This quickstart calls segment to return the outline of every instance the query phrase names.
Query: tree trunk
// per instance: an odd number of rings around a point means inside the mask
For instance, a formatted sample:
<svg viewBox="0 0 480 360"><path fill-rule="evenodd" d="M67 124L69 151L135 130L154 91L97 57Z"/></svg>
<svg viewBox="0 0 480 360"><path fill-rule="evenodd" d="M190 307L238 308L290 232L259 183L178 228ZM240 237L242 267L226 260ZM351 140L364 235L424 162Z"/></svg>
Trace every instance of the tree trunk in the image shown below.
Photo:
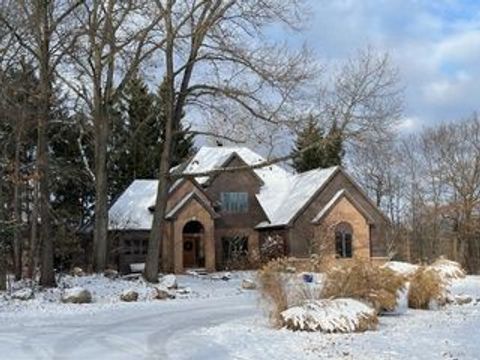
<svg viewBox="0 0 480 360"><path fill-rule="evenodd" d="M13 237L14 259L14 274L17 281L22 278L22 247L22 240L20 232L20 225L21 221L20 212L20 178L19 174L20 162L21 136L21 131L20 127L23 122L19 122L16 126L15 143L14 170L13 181L14 181L13 198L13 214L14 220Z"/></svg>
<svg viewBox="0 0 480 360"><path fill-rule="evenodd" d="M2 291L6 290L6 277L7 273L6 264L6 255L4 249L3 250L1 243L0 246L0 291Z"/></svg>
<svg viewBox="0 0 480 360"><path fill-rule="evenodd" d="M30 222L31 224L30 235L29 258L29 272L28 276L33 280L35 276L38 263L37 253L38 223L38 219L39 215L38 211L39 205L39 198L38 185L35 180L33 186L32 193L32 209Z"/></svg>
<svg viewBox="0 0 480 360"><path fill-rule="evenodd" d="M41 23L41 37L39 62L40 64L40 90L41 106L40 113L38 117L37 142L37 161L39 192L39 212L41 223L40 233L41 251L41 268L40 285L47 287L51 287L55 286L53 243L50 231L50 216L49 207L50 197L48 171L49 173L48 148L48 125L51 113L53 92L52 91L52 72L50 66L50 38L51 34L50 30L49 13L50 9L49 4L46 2L39 5L39 15Z"/></svg>
<svg viewBox="0 0 480 360"><path fill-rule="evenodd" d="M173 54L174 38L171 19L171 4L168 5L166 16L166 28L167 36L165 57L166 63L166 75L164 80L166 88L165 125L165 137L160 161L159 172L159 177L153 222L149 237L147 256L144 276L146 280L153 283L158 282L159 259L160 255L160 247L164 231L164 220L168 197L169 177L173 140L175 98L174 77L174 63Z"/></svg>
<svg viewBox="0 0 480 360"><path fill-rule="evenodd" d="M108 120L103 112L97 112L95 122L96 135L95 138L95 190L96 194L95 213L94 236L94 255L93 264L95 272L101 272L105 271L107 256L108 216L107 173L107 146L109 129L108 128Z"/></svg>
<svg viewBox="0 0 480 360"><path fill-rule="evenodd" d="M47 287L55 287L54 265L53 261L54 255L53 243L50 231L50 224L49 201L50 200L48 172L48 164L47 125L49 113L49 106L47 102L44 106L42 113L39 117L38 130L38 141L37 158L39 181L39 212L41 224L40 231L41 253L41 270L40 285ZM50 90L44 89L48 94Z"/></svg>

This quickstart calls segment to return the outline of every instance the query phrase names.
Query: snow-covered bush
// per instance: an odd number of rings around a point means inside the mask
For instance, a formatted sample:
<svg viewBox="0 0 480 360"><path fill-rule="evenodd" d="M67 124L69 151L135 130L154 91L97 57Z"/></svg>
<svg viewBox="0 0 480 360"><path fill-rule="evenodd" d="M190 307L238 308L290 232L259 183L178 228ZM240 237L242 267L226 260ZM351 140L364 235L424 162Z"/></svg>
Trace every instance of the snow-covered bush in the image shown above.
<svg viewBox="0 0 480 360"><path fill-rule="evenodd" d="M408 276L412 275L418 270L419 266L419 265L412 264L407 262L395 261L390 261L381 266L384 268L387 268L394 271L395 272L408 277Z"/></svg>
<svg viewBox="0 0 480 360"><path fill-rule="evenodd" d="M410 278L410 282L408 296L408 303L410 308L419 309L429 309L436 306L445 304L446 300L446 285L445 281L436 270L428 266L421 266Z"/></svg>
<svg viewBox="0 0 480 360"><path fill-rule="evenodd" d="M281 315L284 325L291 330L331 332L339 332L344 333L351 332L364 331L376 328L378 321L375 309L357 300L342 298L332 300L328 299L307 302L300 306L292 307L282 312Z"/></svg>
<svg viewBox="0 0 480 360"><path fill-rule="evenodd" d="M443 280L448 281L455 279L465 278L466 274L461 265L457 262L449 260L443 257L440 257L434 262L429 266L433 269L439 273Z"/></svg>
<svg viewBox="0 0 480 360"><path fill-rule="evenodd" d="M340 263L336 266L327 271L324 286L322 292L322 297L327 298L351 298L364 301L372 305L378 312L387 311L393 311L397 306L399 293L405 285L406 280L405 277L387 268L378 266L367 260L358 260L354 260Z"/></svg>
<svg viewBox="0 0 480 360"><path fill-rule="evenodd" d="M260 254L263 264L271 260L283 257L284 255L284 242L282 237L278 235L271 235L266 237L266 238L262 243L260 247Z"/></svg>

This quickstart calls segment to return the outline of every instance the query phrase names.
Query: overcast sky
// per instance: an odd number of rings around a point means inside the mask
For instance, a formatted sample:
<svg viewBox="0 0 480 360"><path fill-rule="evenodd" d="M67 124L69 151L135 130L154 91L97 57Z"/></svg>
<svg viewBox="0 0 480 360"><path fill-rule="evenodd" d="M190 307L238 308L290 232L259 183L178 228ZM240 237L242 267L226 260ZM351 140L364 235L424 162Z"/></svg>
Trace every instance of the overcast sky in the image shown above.
<svg viewBox="0 0 480 360"><path fill-rule="evenodd" d="M358 49L371 45L376 49L389 52L395 64L399 67L406 91L405 116L404 125L406 129L414 130L436 122L453 120L466 117L480 109L480 0L459 1L449 0L310 0L314 11L307 29L300 35L286 35L292 44L298 44L304 41L316 50L319 58L329 62L348 57ZM278 37L286 36L279 31Z"/></svg>

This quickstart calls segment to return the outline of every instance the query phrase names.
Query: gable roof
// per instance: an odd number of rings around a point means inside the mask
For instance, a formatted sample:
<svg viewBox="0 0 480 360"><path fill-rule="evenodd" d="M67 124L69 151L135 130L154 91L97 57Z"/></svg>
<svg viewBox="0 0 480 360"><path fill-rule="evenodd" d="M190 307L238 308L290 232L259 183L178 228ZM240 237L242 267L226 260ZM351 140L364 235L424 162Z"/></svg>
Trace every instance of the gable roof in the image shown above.
<svg viewBox="0 0 480 360"><path fill-rule="evenodd" d="M346 198L364 217L370 224L374 223L374 219L370 215L355 199L348 190L342 189L335 194L330 201L326 204L312 220L311 222L315 224L319 223L335 206L342 198Z"/></svg>
<svg viewBox="0 0 480 360"><path fill-rule="evenodd" d="M263 228L283 226L288 225L295 217L314 197L318 192L340 169L340 167L333 167L325 169L315 169L299 174L291 175L289 178L272 183L263 188L257 197L268 217L270 221L259 224L256 228Z"/></svg>
<svg viewBox="0 0 480 360"><path fill-rule="evenodd" d="M248 165L254 165L266 161L264 157L245 147L218 147L202 146L199 150L188 163L183 171L186 175L195 173L206 172L223 167L231 158L235 154ZM291 176L291 173L276 164L253 170L256 175L266 184L279 177ZM197 182L203 184L207 182L209 178L208 176L196 177Z"/></svg>

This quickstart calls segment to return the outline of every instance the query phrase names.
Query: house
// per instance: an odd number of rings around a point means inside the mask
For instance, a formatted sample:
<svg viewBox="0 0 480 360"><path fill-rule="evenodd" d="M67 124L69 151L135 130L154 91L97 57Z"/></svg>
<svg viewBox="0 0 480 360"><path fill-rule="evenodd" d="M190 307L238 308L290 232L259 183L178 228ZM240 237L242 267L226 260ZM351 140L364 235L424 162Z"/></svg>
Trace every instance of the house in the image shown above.
<svg viewBox="0 0 480 360"><path fill-rule="evenodd" d="M161 263L164 271L182 272L188 268L204 268L208 271L224 268L232 258L240 253L257 257L263 243L274 237L282 240L285 255L305 258L316 252L339 258L369 258L384 257L386 250L385 242L388 220L348 174L340 167L313 170L299 174L292 173L277 165L231 172L218 172L212 175L193 178L188 175L220 168L252 166L266 160L246 147L208 147L204 146L180 169L185 176L171 184L165 220L166 225L161 247ZM109 217L110 252L121 271L128 271L129 263L144 263L149 232L152 224L157 185L157 180L135 180L110 208Z"/></svg>

